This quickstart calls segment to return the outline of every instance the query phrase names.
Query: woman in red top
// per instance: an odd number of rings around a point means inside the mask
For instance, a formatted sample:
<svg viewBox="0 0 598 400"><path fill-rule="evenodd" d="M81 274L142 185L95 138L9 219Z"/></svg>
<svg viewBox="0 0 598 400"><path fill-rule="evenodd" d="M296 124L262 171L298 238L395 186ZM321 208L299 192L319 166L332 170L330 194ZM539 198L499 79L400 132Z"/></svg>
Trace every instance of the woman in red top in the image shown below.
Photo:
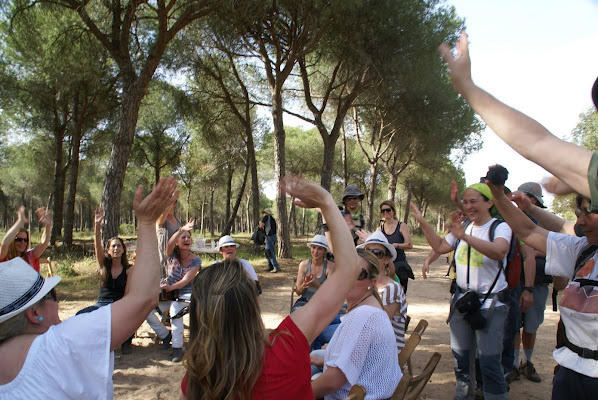
<svg viewBox="0 0 598 400"><path fill-rule="evenodd" d="M50 227L52 219L51 215L46 208L37 208L36 213L40 224L44 225L41 243L29 250L29 235L24 226L28 221L25 215L25 206L20 206L17 220L6 233L0 245L0 261L6 261L20 256L38 272L40 268L39 259L49 244L50 236Z"/></svg>
<svg viewBox="0 0 598 400"><path fill-rule="evenodd" d="M256 399L264 400L273 399L313 399L309 353L309 344L331 322L341 307L345 297L359 274L358 260L351 235L331 195L318 185L307 182L300 178L286 178L281 184L282 188L295 199L295 205L311 208L319 208L329 227L329 243L333 243L337 267L307 304L286 317L276 329L268 334L264 328L261 316L255 284L250 280L237 260L226 261L215 264L199 273L193 282L190 317L191 342L184 359L188 371L182 383L183 395L190 399L218 399L233 400Z"/></svg>

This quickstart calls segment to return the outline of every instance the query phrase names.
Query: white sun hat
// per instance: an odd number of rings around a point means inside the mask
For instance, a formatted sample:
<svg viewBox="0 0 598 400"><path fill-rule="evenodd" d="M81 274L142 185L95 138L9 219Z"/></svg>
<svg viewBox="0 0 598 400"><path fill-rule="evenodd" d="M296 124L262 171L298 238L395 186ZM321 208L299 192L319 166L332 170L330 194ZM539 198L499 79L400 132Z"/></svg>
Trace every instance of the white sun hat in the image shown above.
<svg viewBox="0 0 598 400"><path fill-rule="evenodd" d="M233 238L229 235L225 235L219 239L217 246L217 250L220 251L221 247L230 246L235 245L233 246L239 247L240 245L235 242Z"/></svg>
<svg viewBox="0 0 598 400"><path fill-rule="evenodd" d="M311 241L306 244L309 246L313 245L317 246L322 247L329 251L329 249L325 235L317 234L315 234Z"/></svg>
<svg viewBox="0 0 598 400"><path fill-rule="evenodd" d="M379 244L384 246L388 250L391 255L391 262L395 260L397 256L397 252L393 245L390 244L384 234L380 231L375 231L366 238L365 242L357 246L357 248L365 248L369 244Z"/></svg>
<svg viewBox="0 0 598 400"><path fill-rule="evenodd" d="M1 323L24 311L41 300L47 294L60 282L61 277L57 276L51 277L45 279L20 257L16 257L8 261L0 263L0 323Z"/></svg>

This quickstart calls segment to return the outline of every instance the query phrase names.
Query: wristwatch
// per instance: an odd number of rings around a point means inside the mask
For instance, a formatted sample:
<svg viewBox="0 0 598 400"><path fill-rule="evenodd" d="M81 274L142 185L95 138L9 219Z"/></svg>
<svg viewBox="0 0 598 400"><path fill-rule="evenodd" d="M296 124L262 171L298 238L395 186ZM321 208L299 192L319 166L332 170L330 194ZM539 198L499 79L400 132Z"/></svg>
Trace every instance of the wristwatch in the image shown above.
<svg viewBox="0 0 598 400"><path fill-rule="evenodd" d="M525 291L525 290L531 292L529 293L533 293L533 287L526 286L522 289Z"/></svg>

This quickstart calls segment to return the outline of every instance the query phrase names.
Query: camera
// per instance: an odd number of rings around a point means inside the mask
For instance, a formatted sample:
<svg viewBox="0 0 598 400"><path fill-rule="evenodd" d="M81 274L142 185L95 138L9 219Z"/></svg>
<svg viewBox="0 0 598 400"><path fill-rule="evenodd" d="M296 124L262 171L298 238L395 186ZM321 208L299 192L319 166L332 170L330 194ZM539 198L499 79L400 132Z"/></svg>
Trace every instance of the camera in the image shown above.
<svg viewBox="0 0 598 400"><path fill-rule="evenodd" d="M470 325L474 330L483 329L486 323L486 319L482 316L481 311L481 305L480 301L476 292L471 291L467 291L460 299L455 302L455 306L459 312L463 314L465 319Z"/></svg>

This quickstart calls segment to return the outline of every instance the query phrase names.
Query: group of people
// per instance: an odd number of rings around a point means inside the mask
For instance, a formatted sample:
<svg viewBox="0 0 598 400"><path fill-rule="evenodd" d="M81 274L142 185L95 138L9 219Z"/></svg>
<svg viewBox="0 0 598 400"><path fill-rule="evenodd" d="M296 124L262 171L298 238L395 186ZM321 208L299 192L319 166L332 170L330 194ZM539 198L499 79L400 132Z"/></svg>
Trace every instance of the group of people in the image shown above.
<svg viewBox="0 0 598 400"><path fill-rule="evenodd" d="M325 267L320 249L312 250L310 261L299 270L297 289L309 298L270 332L264 330L258 299L260 286L248 265L235 257L236 243L226 236L218 244L224 259L205 269L189 250L192 222L178 227L169 226L170 212L178 195L174 178L162 179L146 197L139 186L132 201L139 226L134 268L127 267L125 245L119 240L108 240L106 249L96 242L96 256L103 289L95 308L61 322L55 289L61 277L42 278L34 264L48 244L28 250L29 237L21 231L26 219L22 210L1 245L0 283L0 399L27 398L112 398L113 350L120 348L157 306L161 288L167 293L179 290L169 309L171 317L178 315L179 302L189 306L190 340L187 353L178 352L175 321L171 336L159 336L165 342L172 341L174 356L182 356L187 370L181 381L182 397L192 399L343 399L353 383L364 385L369 399L390 398L402 375L396 361L404 333L406 282L399 278L403 263L395 264L398 251L409 247L388 240L398 231L406 244L409 240L400 223L386 219L395 210L389 203L380 205L385 217L379 232L363 233L363 219L352 204L361 194L346 192L346 210L340 213L331 195L323 188L299 178L286 177L280 185L298 206L319 209L325 222L323 237L314 237L309 246L328 248L334 255L334 268ZM503 104L472 83L466 33L462 34L454 54L445 43L439 49L448 65L454 87L495 132L511 146L555 175L547 187L557 194L576 192L577 237L571 225L546 211L521 194L506 196L503 182L476 183L467 187L461 201L467 224L460 213L453 213L450 233L441 239L414 206L411 211L436 253L455 251L456 276L449 320L451 347L455 359L456 399L470 399L473 395L473 372L477 357L485 400L508 398L501 357L505 325L511 300L502 271L513 235L545 257L545 273L566 280L560 305L561 318L554 357L558 364L553 379L552 399L592 399L598 391L598 265L598 156L587 149L559 140L534 120ZM338 316L346 301L346 310L321 356L310 353L310 345ZM38 214L47 238L49 215L44 209ZM522 305L537 293L525 282ZM506 223L496 223L490 211L494 205ZM591 93L598 109L598 79ZM322 367L322 374L312 378L312 366ZM102 212L97 210L96 225L101 222ZM126 278L125 290L117 294Z"/></svg>

